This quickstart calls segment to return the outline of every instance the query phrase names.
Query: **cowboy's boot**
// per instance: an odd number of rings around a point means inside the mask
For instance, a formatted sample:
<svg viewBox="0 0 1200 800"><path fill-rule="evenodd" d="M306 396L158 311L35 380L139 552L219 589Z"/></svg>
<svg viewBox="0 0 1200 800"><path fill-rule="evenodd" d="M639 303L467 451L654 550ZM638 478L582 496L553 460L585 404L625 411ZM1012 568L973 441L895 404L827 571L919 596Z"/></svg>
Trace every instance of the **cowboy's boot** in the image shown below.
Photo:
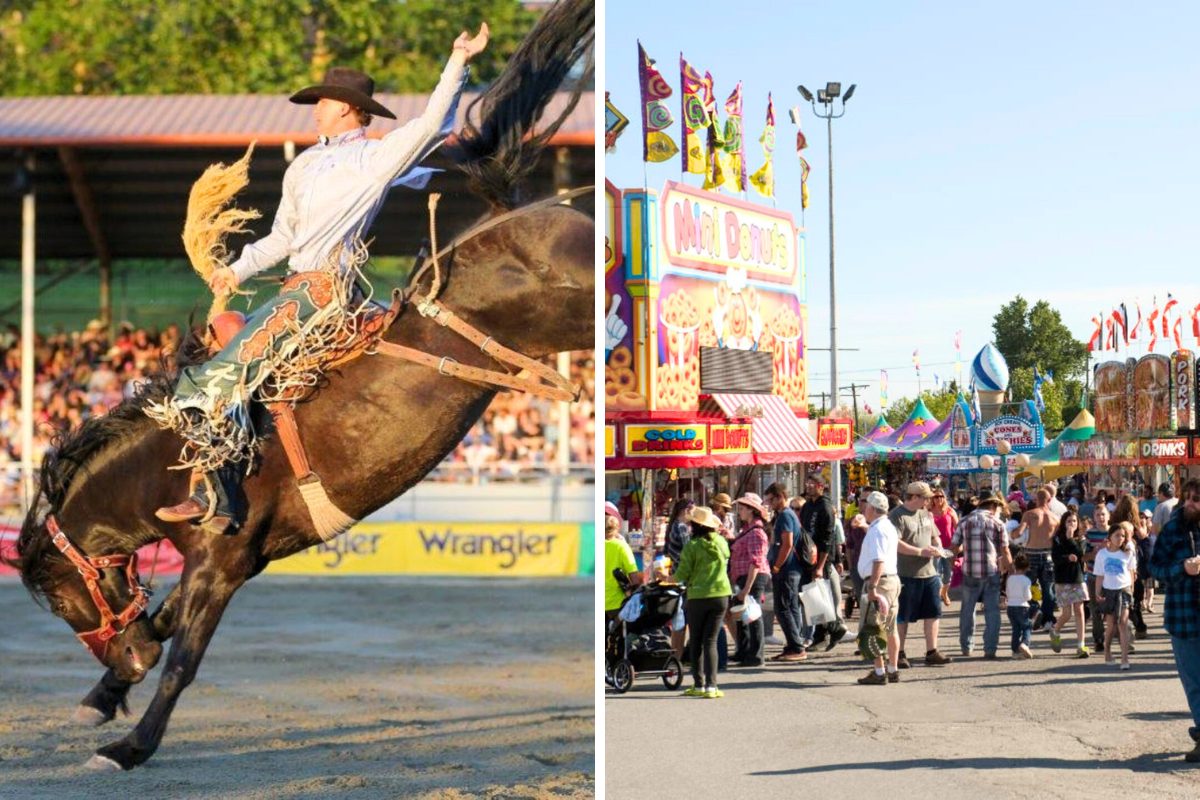
<svg viewBox="0 0 1200 800"><path fill-rule="evenodd" d="M206 475L193 473L191 494L184 502L174 506L160 508L156 512L156 517L166 522L190 522L201 525L218 533L235 533L239 526L241 472L235 465L226 465Z"/></svg>

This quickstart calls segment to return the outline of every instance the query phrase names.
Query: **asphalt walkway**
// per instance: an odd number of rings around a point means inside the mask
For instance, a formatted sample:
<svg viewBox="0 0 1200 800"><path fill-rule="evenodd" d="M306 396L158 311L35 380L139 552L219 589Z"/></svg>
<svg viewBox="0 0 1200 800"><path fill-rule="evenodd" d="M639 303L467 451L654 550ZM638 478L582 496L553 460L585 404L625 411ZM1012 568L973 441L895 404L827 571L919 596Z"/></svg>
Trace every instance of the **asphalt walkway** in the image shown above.
<svg viewBox="0 0 1200 800"><path fill-rule="evenodd" d="M1035 634L1034 660L1007 659L1008 623L1003 621L1000 661L958 658L958 602L943 623L939 647L956 662L941 668L919 666L901 672L900 684L862 687L855 680L866 672L848 639L829 653L817 652L806 663L731 670L721 676L724 699L689 699L665 690L658 680L637 681L629 694L606 696L605 750L607 798L614 800L655 795L701 798L810 796L855 797L1199 798L1200 765L1185 764L1181 754L1190 748L1186 705L1159 614L1149 615L1150 638L1137 642L1130 672L1122 672L1099 656L1076 660L1073 629L1060 656L1051 651L1047 634ZM922 640L910 638L909 653L925 651ZM980 613L976 634L979 647L983 617Z"/></svg>

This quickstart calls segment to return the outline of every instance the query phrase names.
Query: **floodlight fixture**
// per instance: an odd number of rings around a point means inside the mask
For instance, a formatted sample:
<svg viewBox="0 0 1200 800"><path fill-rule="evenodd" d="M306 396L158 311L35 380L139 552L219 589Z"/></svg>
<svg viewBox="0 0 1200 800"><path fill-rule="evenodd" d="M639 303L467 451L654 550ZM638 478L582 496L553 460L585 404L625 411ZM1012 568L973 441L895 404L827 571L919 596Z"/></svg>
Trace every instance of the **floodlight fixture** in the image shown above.
<svg viewBox="0 0 1200 800"><path fill-rule="evenodd" d="M798 85L797 89L805 101L812 102L813 96L811 92L803 85Z"/></svg>
<svg viewBox="0 0 1200 800"><path fill-rule="evenodd" d="M853 95L856 88L856 84L851 84L849 88L847 89L843 98L843 103L847 102Z"/></svg>
<svg viewBox="0 0 1200 800"><path fill-rule="evenodd" d="M829 98L832 99L837 98L841 92L841 86L840 82L828 82L826 86L825 91Z"/></svg>

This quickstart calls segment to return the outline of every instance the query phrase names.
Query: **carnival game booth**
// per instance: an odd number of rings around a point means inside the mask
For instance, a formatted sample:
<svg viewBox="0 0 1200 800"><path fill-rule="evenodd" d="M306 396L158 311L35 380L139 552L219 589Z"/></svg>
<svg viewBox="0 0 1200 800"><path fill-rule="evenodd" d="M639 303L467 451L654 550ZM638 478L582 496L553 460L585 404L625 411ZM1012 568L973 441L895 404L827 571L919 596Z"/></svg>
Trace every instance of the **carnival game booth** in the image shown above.
<svg viewBox="0 0 1200 800"><path fill-rule="evenodd" d="M946 423L938 421L920 397L908 417L898 428L892 429L882 417L869 434L856 442L855 455L867 467L868 479L873 486L899 487L925 475L927 457L948 447L950 429Z"/></svg>
<svg viewBox="0 0 1200 800"><path fill-rule="evenodd" d="M1183 479L1200 474L1200 431L1196 430L1196 356L1191 350L1179 349L1169 356L1151 353L1135 358L1098 364L1094 369L1094 435L1083 439L1061 442L1059 446L1060 464L1078 471L1087 471L1089 490L1103 489L1137 494L1145 487L1155 487L1164 482L1172 483L1177 490Z"/></svg>
<svg viewBox="0 0 1200 800"><path fill-rule="evenodd" d="M683 495L703 505L717 492L761 491L770 481L785 480L794 491L801 484L804 465L853 457L853 426L849 419L825 419L814 425L807 417L806 309L803 234L789 213L668 180L661 192L645 189L622 191L606 181L605 348L605 494L632 524L658 533L672 500Z"/></svg>

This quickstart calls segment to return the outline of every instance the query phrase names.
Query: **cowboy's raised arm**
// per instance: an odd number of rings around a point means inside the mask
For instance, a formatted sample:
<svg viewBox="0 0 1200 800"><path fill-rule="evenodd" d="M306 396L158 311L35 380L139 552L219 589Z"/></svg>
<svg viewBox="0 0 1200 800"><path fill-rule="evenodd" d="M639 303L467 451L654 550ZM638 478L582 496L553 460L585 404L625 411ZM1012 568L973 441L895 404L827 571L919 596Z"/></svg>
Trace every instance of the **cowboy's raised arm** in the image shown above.
<svg viewBox="0 0 1200 800"><path fill-rule="evenodd" d="M292 248L292 240L296 222L295 216L297 204L295 200L296 164L294 160L285 173L280 203L273 222L271 232L266 236L254 242L245 245L239 258L229 266L233 277L239 285L251 276L271 267L288 257ZM214 295L220 287L214 286Z"/></svg>
<svg viewBox="0 0 1200 800"><path fill-rule="evenodd" d="M382 180L389 182L416 164L436 148L452 130L458 102L468 74L466 66L470 59L486 48L490 36L487 24L483 23L478 34L470 38L466 32L461 33L454 43L451 55L436 87L430 96L426 108L421 115L383 137L372 157L374 173Z"/></svg>

